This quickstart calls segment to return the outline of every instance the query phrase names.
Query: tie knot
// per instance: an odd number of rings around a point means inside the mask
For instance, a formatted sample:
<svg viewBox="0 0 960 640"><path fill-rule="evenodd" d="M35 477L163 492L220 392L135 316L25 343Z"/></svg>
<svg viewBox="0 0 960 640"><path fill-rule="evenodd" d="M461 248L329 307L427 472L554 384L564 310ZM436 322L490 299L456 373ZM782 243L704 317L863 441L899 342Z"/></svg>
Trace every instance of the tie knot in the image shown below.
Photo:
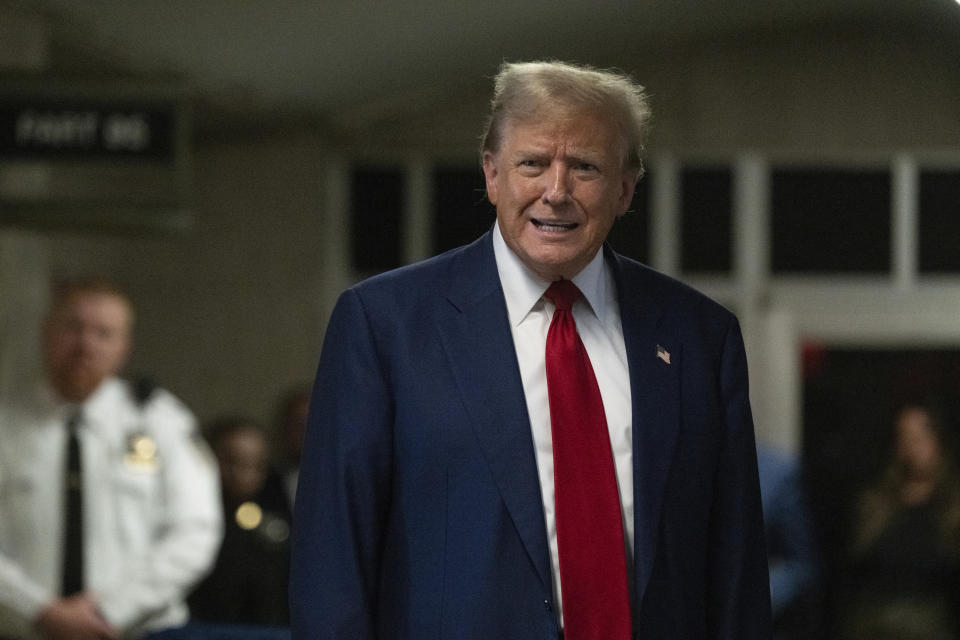
<svg viewBox="0 0 960 640"><path fill-rule="evenodd" d="M551 283L544 295L552 301L558 310L570 310L574 302L582 295L580 291L572 281L566 280L561 280Z"/></svg>
<svg viewBox="0 0 960 640"><path fill-rule="evenodd" d="M68 416L67 425L69 433L76 432L79 426L83 419L82 413L79 411L77 411L72 413Z"/></svg>

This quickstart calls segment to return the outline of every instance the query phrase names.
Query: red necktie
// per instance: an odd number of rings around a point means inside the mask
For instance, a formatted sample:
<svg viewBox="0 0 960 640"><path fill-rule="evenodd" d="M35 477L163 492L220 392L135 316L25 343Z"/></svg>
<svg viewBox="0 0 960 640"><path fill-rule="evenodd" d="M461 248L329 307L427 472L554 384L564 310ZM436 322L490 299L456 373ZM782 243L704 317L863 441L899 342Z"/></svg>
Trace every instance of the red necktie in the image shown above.
<svg viewBox="0 0 960 640"><path fill-rule="evenodd" d="M553 443L556 522L565 640L630 640L631 626L624 541L619 497L607 424L600 391L587 352L577 332L571 306L582 294L571 281L561 280L551 284L545 294L556 306L546 341L546 370Z"/></svg>

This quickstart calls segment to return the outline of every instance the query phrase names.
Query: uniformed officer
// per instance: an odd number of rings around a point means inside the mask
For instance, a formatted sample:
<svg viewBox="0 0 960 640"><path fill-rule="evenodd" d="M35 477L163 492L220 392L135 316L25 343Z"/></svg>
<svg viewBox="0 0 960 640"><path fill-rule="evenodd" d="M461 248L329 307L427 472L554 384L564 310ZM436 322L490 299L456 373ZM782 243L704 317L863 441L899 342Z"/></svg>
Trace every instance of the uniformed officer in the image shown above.
<svg viewBox="0 0 960 640"><path fill-rule="evenodd" d="M177 626L186 621L185 593L205 574L215 556L222 532L219 492L215 462L195 433L195 422L189 411L168 392L145 385L132 385L116 377L129 352L133 312L129 299L111 283L97 280L72 281L56 292L43 331L45 380L34 389L0 398L0 638L70 640L135 638L155 630Z"/></svg>

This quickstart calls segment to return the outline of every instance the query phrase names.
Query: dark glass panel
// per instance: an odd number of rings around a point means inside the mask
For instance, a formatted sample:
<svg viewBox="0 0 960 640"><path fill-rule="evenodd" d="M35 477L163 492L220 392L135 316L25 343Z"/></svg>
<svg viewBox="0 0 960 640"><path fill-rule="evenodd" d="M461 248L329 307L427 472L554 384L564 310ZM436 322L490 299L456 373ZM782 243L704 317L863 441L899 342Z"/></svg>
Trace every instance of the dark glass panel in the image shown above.
<svg viewBox="0 0 960 640"><path fill-rule="evenodd" d="M922 171L920 179L919 226L919 267L922 272L960 272L960 170L948 171L944 170L936 171Z"/></svg>
<svg viewBox="0 0 960 640"><path fill-rule="evenodd" d="M687 272L729 272L732 264L732 178L729 168L693 168L682 171L681 257L682 271Z"/></svg>
<svg viewBox="0 0 960 640"><path fill-rule="evenodd" d="M495 210L486 198L484 175L478 166L469 168L439 168L434 171L433 177L434 193L433 228L434 232L433 241L434 252L439 253L471 242L491 228L495 218Z"/></svg>
<svg viewBox="0 0 960 640"><path fill-rule="evenodd" d="M622 254L645 263L649 260L649 219L648 208L650 177L649 170L637 185L635 190L633 199L627 213L615 222L608 237L608 242L613 249Z"/></svg>
<svg viewBox="0 0 960 640"><path fill-rule="evenodd" d="M401 231L404 202L404 174L401 170L357 167L353 171L351 177L351 238L353 265L356 270L363 274L395 268L401 264Z"/></svg>
<svg viewBox="0 0 960 640"><path fill-rule="evenodd" d="M873 273L890 271L890 178L889 171L806 168L774 170L772 176L771 213L772 239L772 268L775 273Z"/></svg>

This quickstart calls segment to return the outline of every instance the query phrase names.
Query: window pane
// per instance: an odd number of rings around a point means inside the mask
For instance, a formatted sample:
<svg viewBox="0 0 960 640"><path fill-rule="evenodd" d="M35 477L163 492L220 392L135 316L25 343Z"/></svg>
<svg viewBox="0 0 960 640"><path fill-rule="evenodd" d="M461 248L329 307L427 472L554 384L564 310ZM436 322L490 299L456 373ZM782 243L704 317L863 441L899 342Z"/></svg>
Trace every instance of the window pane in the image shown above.
<svg viewBox="0 0 960 640"><path fill-rule="evenodd" d="M923 171L920 178L919 268L924 272L953 272L960 271L960 250L957 243L960 238L960 171Z"/></svg>
<svg viewBox="0 0 960 640"><path fill-rule="evenodd" d="M681 178L682 182L681 249L682 268L684 272L730 272L732 262L731 253L731 174L728 168L698 168L683 170Z"/></svg>
<svg viewBox="0 0 960 640"><path fill-rule="evenodd" d="M888 171L812 169L774 170L772 177L771 214L772 234L772 268L775 273L884 272L890 269L890 180Z"/></svg>
<svg viewBox="0 0 960 640"><path fill-rule="evenodd" d="M635 190L633 199L627 213L615 222L608 237L608 242L613 249L622 254L646 263L648 259L649 231L648 198L648 186L650 182L650 172L648 171L637 185Z"/></svg>
<svg viewBox="0 0 960 640"><path fill-rule="evenodd" d="M434 194L433 227L434 231L433 244L435 253L439 253L471 242L490 229L495 219L494 209L487 199L483 174L479 167L469 168L444 168L436 169L433 174Z"/></svg>
<svg viewBox="0 0 960 640"><path fill-rule="evenodd" d="M387 270L400 265L401 222L404 203L404 176L400 170L355 168L351 177L351 230L353 265L356 270L362 273Z"/></svg>

